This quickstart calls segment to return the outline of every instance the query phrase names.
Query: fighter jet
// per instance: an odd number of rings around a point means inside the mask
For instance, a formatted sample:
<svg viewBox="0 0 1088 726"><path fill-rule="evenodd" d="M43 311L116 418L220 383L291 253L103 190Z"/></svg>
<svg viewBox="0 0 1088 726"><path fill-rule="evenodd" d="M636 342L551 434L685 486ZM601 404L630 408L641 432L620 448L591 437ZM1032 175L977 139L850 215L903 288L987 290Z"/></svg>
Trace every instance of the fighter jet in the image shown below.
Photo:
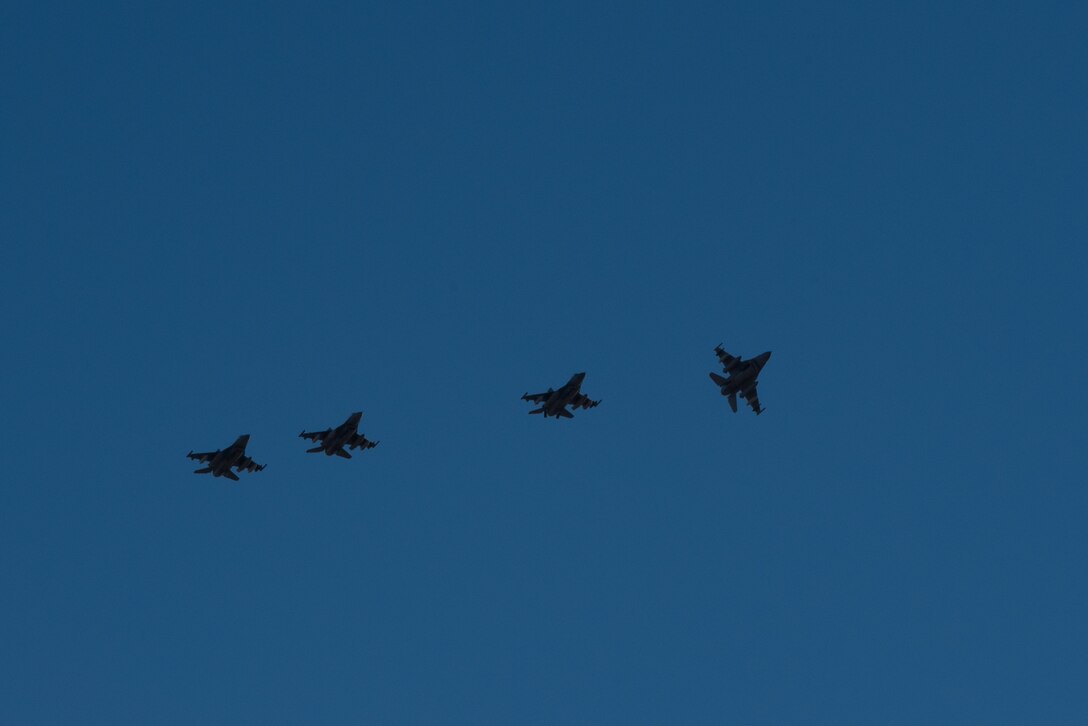
<svg viewBox="0 0 1088 726"><path fill-rule="evenodd" d="M225 476L235 481L239 481L239 477L230 469L234 468L240 471L256 472L263 470L266 466L256 464L252 459L245 455L245 450L251 435L246 434L240 436L227 449L204 453L198 453L188 452L187 457L196 461L210 464L207 467L195 470L195 474L205 474L210 473L216 477Z"/></svg>
<svg viewBox="0 0 1088 726"><path fill-rule="evenodd" d="M710 373L710 378L720 389L722 395L727 396L732 410L737 411L737 394L745 399L757 415L763 412L757 393L757 377L771 356L771 352L765 352L751 359L745 360L727 353L720 345L715 348L715 352L723 366L724 372L728 374L728 379L715 373Z"/></svg>
<svg viewBox="0 0 1088 726"><path fill-rule="evenodd" d="M540 408L528 412L532 414L539 414L543 413L545 417L551 416L573 418L573 414L565 408L569 405L575 408L590 408L598 406L600 401L593 401L580 392L580 387L586 375L585 371L573 375L570 380L557 391L549 388L547 392L538 394L524 394L522 400L543 404Z"/></svg>
<svg viewBox="0 0 1088 726"><path fill-rule="evenodd" d="M334 429L329 429L319 432L301 432L298 436L320 443L315 447L307 450L307 454L323 452L328 456L336 455L349 460L353 457L345 450L345 446L351 449L361 448L364 450L375 447L379 442L371 441L356 431L363 412L354 412L345 422Z"/></svg>

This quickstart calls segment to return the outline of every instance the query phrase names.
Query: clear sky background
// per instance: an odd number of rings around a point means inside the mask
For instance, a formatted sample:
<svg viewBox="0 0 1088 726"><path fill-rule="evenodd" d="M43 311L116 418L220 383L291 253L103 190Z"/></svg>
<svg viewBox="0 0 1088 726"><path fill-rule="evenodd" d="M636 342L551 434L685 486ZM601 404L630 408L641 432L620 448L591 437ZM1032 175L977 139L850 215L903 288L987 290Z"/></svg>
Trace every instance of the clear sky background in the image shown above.
<svg viewBox="0 0 1088 726"><path fill-rule="evenodd" d="M634 724L1083 724L1088 716L1086 405L1088 11L1072 3L547 3L528 9L505 3L11 3L0 8L0 342L0 454L0 722L11 724ZM767 414L733 413L708 379L716 343L744 356L774 351L759 386ZM363 409L362 431L382 445L349 461L305 454L298 431L335 425ZM529 416L520 394L558 385L585 369L585 392L604 403L568 422ZM194 476L186 451L222 448L243 432L266 471L232 481Z"/></svg>

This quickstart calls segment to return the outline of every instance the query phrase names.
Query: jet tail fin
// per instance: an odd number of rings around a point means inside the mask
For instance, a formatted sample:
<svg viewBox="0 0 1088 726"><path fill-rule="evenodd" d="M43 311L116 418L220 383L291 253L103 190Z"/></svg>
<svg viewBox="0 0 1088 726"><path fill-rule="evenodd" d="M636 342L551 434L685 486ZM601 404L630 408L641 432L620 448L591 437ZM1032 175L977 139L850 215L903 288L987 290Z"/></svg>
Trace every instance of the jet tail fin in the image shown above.
<svg viewBox="0 0 1088 726"><path fill-rule="evenodd" d="M544 413L545 409L543 407L536 409L529 412L530 415Z"/></svg>
<svg viewBox="0 0 1088 726"><path fill-rule="evenodd" d="M558 415L567 418L572 418L574 417L572 413L566 409L563 408L558 410Z"/></svg>
<svg viewBox="0 0 1088 726"><path fill-rule="evenodd" d="M207 474L212 472L211 467L206 467L204 468L198 469L193 472L196 474Z"/></svg>
<svg viewBox="0 0 1088 726"><path fill-rule="evenodd" d="M728 400L731 408L734 413L738 412L737 411L737 393L733 393L728 396Z"/></svg>
<svg viewBox="0 0 1088 726"><path fill-rule="evenodd" d="M234 472L229 469L224 471L224 475L234 481L239 481L239 477Z"/></svg>
<svg viewBox="0 0 1088 726"><path fill-rule="evenodd" d="M352 455L342 448L335 451L336 455L346 459L351 459Z"/></svg>
<svg viewBox="0 0 1088 726"><path fill-rule="evenodd" d="M709 375L711 379L714 383L720 387L727 385L727 380L721 376L715 373L711 372Z"/></svg>
<svg viewBox="0 0 1088 726"><path fill-rule="evenodd" d="M323 451L325 449L321 446L316 446L318 447L311 448L306 450L306 453L318 453Z"/></svg>

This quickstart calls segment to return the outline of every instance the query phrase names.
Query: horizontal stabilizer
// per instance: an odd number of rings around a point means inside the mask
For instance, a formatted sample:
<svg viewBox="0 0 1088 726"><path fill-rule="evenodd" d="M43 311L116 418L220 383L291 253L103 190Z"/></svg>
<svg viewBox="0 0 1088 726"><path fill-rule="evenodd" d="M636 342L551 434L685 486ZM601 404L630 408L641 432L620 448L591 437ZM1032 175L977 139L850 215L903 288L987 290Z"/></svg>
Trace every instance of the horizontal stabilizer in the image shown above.
<svg viewBox="0 0 1088 726"><path fill-rule="evenodd" d="M557 415L567 418L572 418L574 417L572 413L566 409L563 408L558 410Z"/></svg>
<svg viewBox="0 0 1088 726"><path fill-rule="evenodd" d="M212 471L210 467L206 467L204 468L198 469L194 471L194 473L199 474L207 474L212 472L210 471Z"/></svg>
<svg viewBox="0 0 1088 726"><path fill-rule="evenodd" d="M544 412L545 409L543 407L531 411L530 410L529 415L545 413Z"/></svg>
<svg viewBox="0 0 1088 726"><path fill-rule="evenodd" d="M229 469L225 470L223 475L229 478L234 481L239 481L239 477L235 473Z"/></svg>
<svg viewBox="0 0 1088 726"><path fill-rule="evenodd" d="M734 413L738 412L737 411L737 398L736 393L733 393L728 396L728 400L731 408Z"/></svg>
<svg viewBox="0 0 1088 726"><path fill-rule="evenodd" d="M351 459L352 455L342 448L340 448L334 453L338 456L347 459Z"/></svg>
<svg viewBox="0 0 1088 726"><path fill-rule="evenodd" d="M319 453L324 451L324 449L321 445L316 447L312 448L306 450L306 453Z"/></svg>
<svg viewBox="0 0 1088 726"><path fill-rule="evenodd" d="M721 376L715 373L711 372L709 375L711 379L714 383L720 387L727 385L728 381Z"/></svg>

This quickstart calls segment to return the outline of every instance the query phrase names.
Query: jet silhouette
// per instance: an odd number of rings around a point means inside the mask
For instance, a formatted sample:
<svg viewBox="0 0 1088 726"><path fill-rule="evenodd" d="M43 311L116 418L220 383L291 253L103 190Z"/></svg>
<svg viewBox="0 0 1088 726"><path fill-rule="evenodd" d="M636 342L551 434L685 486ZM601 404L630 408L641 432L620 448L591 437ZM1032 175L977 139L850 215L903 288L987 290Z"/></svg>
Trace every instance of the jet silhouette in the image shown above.
<svg viewBox="0 0 1088 726"><path fill-rule="evenodd" d="M593 401L580 392L580 387L586 375L585 371L573 375L570 380L558 390L548 389L546 393L532 394L525 393L521 399L535 403L543 404L540 408L530 411L529 414L539 414L543 413L545 417L552 416L558 417L573 418L573 414L565 408L569 405L574 408L590 408L598 406L600 401Z"/></svg>
<svg viewBox="0 0 1088 726"><path fill-rule="evenodd" d="M715 352L723 366L724 372L728 375L727 379L715 373L709 373L711 379L720 389L722 395L727 397L733 413L737 411L737 394L745 399L757 415L763 412L757 393L757 378L771 356L769 351L747 360L728 354L720 345L715 348Z"/></svg>
<svg viewBox="0 0 1088 726"><path fill-rule="evenodd" d="M187 457L196 461L209 464L207 467L195 470L194 473L201 474L211 473L214 477L224 476L237 482L240 478L230 469L234 468L240 471L256 472L263 470L266 466L256 464L252 459L245 455L245 450L251 435L245 434L240 436L226 449L212 452L200 453L188 452Z"/></svg>
<svg viewBox="0 0 1088 726"><path fill-rule="evenodd" d="M363 412L354 412L345 422L334 429L327 429L321 432L300 432L299 437L320 443L315 447L307 450L307 454L323 452L328 456L336 455L348 459L353 458L344 447L352 449L360 448L364 450L375 447L379 442L371 441L356 431Z"/></svg>

